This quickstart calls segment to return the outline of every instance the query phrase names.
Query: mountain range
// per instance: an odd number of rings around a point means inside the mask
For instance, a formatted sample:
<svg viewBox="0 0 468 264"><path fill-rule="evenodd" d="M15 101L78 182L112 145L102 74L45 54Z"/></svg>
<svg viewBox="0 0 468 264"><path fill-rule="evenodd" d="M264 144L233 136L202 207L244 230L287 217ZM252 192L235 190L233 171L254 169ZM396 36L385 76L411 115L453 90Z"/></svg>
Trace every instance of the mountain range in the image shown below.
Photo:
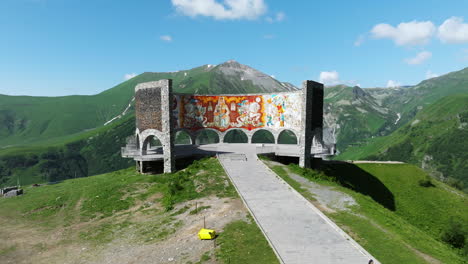
<svg viewBox="0 0 468 264"><path fill-rule="evenodd" d="M134 88L138 83L169 78L173 79L174 92L209 94L232 94L292 91L300 89L289 83L279 81L270 76L250 67L231 60L218 65L205 65L188 70L160 73L147 72L139 75L97 95L85 96L41 97L0 95L0 185L12 184L18 176L28 183L42 180L47 181L78 176L87 176L129 166L129 162L120 158L120 147L134 130L134 115L133 100ZM460 116L462 121L467 105L462 94L468 94L468 68L424 81L416 85L397 88L363 88L340 85L326 88L324 109L325 115L325 141L336 142L340 154L337 158L364 158L401 160L414 163L431 170L441 178L453 178L453 171L441 168L441 158L436 155L425 155L431 148L418 148L416 141L411 145L414 153L409 154L410 158L402 154L389 155L396 144L406 137L414 138L413 130L405 128L412 123L421 122L417 127L432 127L442 118L448 118L453 121L455 116ZM460 107L448 116L431 109L431 106L445 103L437 101L448 97ZM439 128L445 131L451 131L456 134L466 132L466 126L458 124ZM454 177L464 183L468 180L466 176ZM447 142L446 150L450 150L454 142ZM456 175L463 174L457 168ZM428 146L433 140L427 140ZM385 139L387 144L380 143ZM430 129L422 133L429 133Z"/></svg>
<svg viewBox="0 0 468 264"><path fill-rule="evenodd" d="M132 103L134 88L138 83L164 79L173 79L173 88L175 92L210 94L230 93L234 94L262 92L277 92L298 90L292 84L278 81L270 76L252 68L234 61L228 61L219 65L205 65L188 70L174 72L160 73L146 72L103 92L96 95L86 96L72 95L74 96L52 97L14 96L0 95L0 147L48 142L64 137L99 127L118 116L127 113L132 114L133 108L129 107Z"/></svg>

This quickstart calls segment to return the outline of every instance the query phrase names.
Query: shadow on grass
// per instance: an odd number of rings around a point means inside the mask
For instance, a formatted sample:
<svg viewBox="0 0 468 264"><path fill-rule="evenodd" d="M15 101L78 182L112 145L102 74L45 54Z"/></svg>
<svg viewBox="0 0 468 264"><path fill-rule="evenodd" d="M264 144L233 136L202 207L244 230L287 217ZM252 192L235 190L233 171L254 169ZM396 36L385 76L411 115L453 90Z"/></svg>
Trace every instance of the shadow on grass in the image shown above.
<svg viewBox="0 0 468 264"><path fill-rule="evenodd" d="M207 157L213 156L215 155L193 155L193 156L181 158L176 159L175 166L177 171L183 170L190 166L195 161L200 160ZM150 174L160 174L164 173L163 169L164 165L163 161L145 161L145 173Z"/></svg>
<svg viewBox="0 0 468 264"><path fill-rule="evenodd" d="M313 159L311 162L314 170L320 171L336 180L336 182L343 186L352 190L368 196L386 208L392 211L396 210L394 196L392 193L378 178L362 169L355 164L338 161L324 161L320 159ZM276 161L286 165L291 164L298 164L298 158L288 157L282 157L271 155L267 155L268 159Z"/></svg>
<svg viewBox="0 0 468 264"><path fill-rule="evenodd" d="M343 162L332 161L322 161L317 169L334 178L343 186L365 195L370 196L372 199L388 209L392 211L396 210L394 197L392 193L378 178L362 169L355 164Z"/></svg>

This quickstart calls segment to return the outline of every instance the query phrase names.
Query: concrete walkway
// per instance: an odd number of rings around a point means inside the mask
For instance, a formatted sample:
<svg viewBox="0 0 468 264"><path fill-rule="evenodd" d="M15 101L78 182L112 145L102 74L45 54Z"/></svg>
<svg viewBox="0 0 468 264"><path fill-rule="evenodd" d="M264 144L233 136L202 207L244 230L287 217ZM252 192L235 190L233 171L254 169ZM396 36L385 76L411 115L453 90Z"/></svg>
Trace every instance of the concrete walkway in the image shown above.
<svg viewBox="0 0 468 264"><path fill-rule="evenodd" d="M324 215L310 203L257 159L255 147L244 144L229 144L229 148L222 154L218 155L220 161L236 188L275 252L282 263L290 264L303 263L326 263L367 264L370 259L374 259L374 263L378 263L374 258Z"/></svg>

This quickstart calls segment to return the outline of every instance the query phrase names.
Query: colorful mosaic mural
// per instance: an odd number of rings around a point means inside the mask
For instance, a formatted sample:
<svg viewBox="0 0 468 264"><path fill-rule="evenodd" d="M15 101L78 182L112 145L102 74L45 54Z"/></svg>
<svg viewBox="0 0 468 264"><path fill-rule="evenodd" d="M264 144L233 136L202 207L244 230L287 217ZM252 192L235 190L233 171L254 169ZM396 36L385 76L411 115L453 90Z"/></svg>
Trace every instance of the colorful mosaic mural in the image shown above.
<svg viewBox="0 0 468 264"><path fill-rule="evenodd" d="M275 129L285 128L292 129L300 129L301 117L301 93L284 93L280 94L257 95L239 96L207 96L185 95L174 95L174 110L173 112L178 128L185 128L193 130L197 130L203 128L212 128L221 131L225 131L231 128L241 128L249 130L265 127Z"/></svg>

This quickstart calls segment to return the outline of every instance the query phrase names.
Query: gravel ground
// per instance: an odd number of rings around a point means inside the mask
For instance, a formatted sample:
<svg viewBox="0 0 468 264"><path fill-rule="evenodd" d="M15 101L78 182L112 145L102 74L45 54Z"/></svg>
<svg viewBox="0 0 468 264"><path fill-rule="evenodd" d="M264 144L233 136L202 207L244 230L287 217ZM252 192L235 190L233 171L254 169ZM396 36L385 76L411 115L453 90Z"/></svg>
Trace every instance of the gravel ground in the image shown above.
<svg viewBox="0 0 468 264"><path fill-rule="evenodd" d="M333 211L346 211L351 209L347 208L354 205L357 205L356 201L350 196L346 194L339 191L334 190L333 187L324 186L310 181L298 175L288 171L289 176L293 179L301 184L303 188L307 189L310 193L314 195L318 202L326 209Z"/></svg>
<svg viewBox="0 0 468 264"><path fill-rule="evenodd" d="M139 225L157 222L159 218L168 216L159 214L144 214L131 207L128 211L130 215L115 216L110 221L116 223L121 222L124 217L132 222L131 226L119 231L113 240L105 244L93 245L78 239L80 231L86 230L91 226L97 226L102 222L110 219L104 219L76 224L65 228L49 230L41 230L27 226L20 226L16 223L7 223L0 216L0 236L4 239L0 240L0 248L8 248L7 245L13 245L15 253L0 252L0 263L12 263L16 264L27 263L39 264L43 263L78 264L116 263L121 264L133 263L143 264L174 263L197 263L205 253L214 256L214 241L202 241L198 239L197 233L203 226L203 217L205 217L206 227L221 232L226 225L230 222L246 218L248 212L239 198L227 198L208 197L179 204L172 211L165 214L171 214L186 206L191 208L176 216L172 223L181 222L174 232L162 240L156 241L144 242L141 235L136 235ZM200 206L211 206L195 214L189 214L195 207L196 202ZM210 260L203 263L217 263L212 256Z"/></svg>

